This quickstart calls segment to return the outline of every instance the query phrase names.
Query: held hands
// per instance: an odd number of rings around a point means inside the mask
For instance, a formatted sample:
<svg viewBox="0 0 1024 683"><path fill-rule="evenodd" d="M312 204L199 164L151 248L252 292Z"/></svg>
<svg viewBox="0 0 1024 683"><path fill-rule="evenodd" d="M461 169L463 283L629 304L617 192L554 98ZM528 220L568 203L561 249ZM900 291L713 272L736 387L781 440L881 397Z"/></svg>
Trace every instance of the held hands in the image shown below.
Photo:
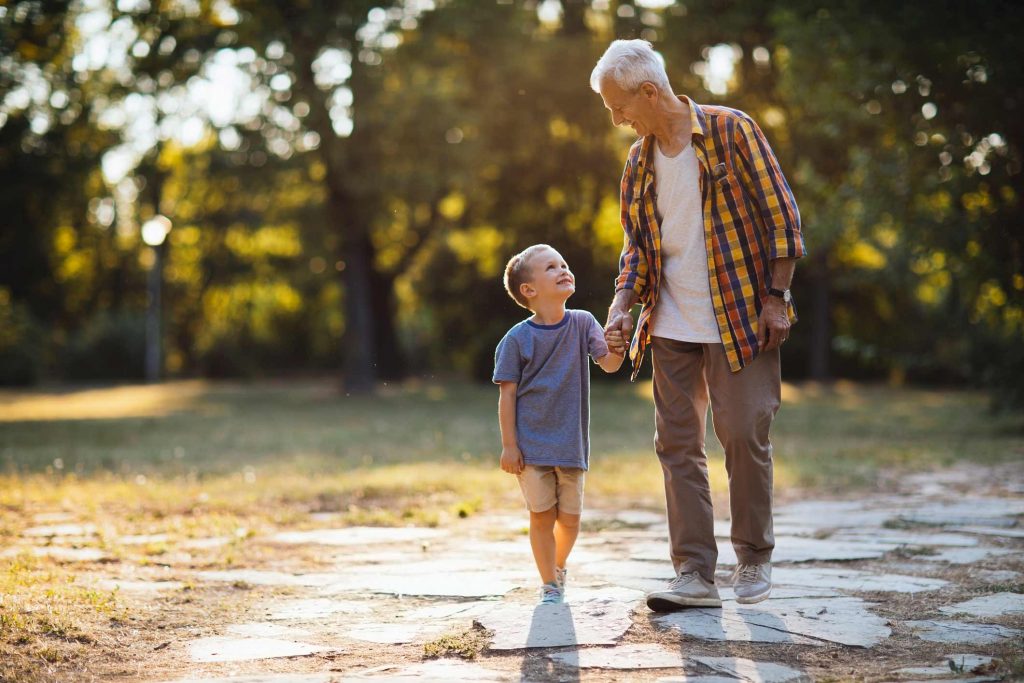
<svg viewBox="0 0 1024 683"><path fill-rule="evenodd" d="M769 351L777 349L785 342L789 335L790 325L786 303L776 296L768 296L760 314L758 324L758 347L760 351Z"/></svg>
<svg viewBox="0 0 1024 683"><path fill-rule="evenodd" d="M612 309L609 314L605 329L605 338L610 352L622 356L626 354L633 329L633 320L631 314L627 311L619 311Z"/></svg>
<svg viewBox="0 0 1024 683"><path fill-rule="evenodd" d="M524 465L522 453L517 445L510 447L503 447L500 460L500 466L502 470L508 473L518 475L523 471Z"/></svg>

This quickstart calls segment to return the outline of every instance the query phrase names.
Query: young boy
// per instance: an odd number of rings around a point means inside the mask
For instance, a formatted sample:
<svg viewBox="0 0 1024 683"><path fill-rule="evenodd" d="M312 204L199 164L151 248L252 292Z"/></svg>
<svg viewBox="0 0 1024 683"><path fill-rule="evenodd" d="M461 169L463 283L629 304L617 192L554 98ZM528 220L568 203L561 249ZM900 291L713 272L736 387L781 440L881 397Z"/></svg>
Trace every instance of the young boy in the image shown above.
<svg viewBox="0 0 1024 683"><path fill-rule="evenodd" d="M582 507L584 476L589 460L589 377L588 354L608 373L619 370L624 356L609 353L601 327L590 312L566 309L565 302L575 291L575 279L561 255L549 245L531 246L508 261L503 282L512 299L534 314L508 331L497 347L493 381L500 386L499 419L502 440L501 469L517 476L530 514L530 543L542 581L541 603L564 603L567 558L577 537Z"/></svg>

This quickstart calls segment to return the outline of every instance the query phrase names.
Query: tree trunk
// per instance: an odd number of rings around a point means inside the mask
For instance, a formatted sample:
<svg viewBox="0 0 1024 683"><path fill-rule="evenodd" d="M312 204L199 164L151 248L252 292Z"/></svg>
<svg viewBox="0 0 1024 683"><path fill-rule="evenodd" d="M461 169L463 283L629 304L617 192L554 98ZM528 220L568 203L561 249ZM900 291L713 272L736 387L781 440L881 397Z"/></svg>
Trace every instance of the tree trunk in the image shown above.
<svg viewBox="0 0 1024 683"><path fill-rule="evenodd" d="M407 376L407 366L399 342L395 325L394 278L371 269L370 277L371 283L371 299L374 340L375 362L379 379L395 381L403 379Z"/></svg>
<svg viewBox="0 0 1024 683"><path fill-rule="evenodd" d="M827 381L830 377L829 365L830 345L830 327L829 282L827 260L827 249L820 247L812 258L812 266L811 314L812 321L809 360L809 372L811 379L818 381Z"/></svg>
<svg viewBox="0 0 1024 683"><path fill-rule="evenodd" d="M372 306L373 295L371 277L373 250L372 244L366 231L349 225L343 240L342 254L345 265L344 274L346 323L344 339L344 364L343 387L346 393L364 394L374 391L377 379L377 371L374 359L374 326Z"/></svg>

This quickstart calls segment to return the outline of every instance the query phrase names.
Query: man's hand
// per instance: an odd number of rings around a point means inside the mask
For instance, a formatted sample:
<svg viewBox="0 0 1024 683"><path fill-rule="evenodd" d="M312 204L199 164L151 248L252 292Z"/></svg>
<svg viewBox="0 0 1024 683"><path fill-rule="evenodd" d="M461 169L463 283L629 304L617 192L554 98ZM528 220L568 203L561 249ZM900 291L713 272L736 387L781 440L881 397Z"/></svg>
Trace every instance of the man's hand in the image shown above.
<svg viewBox="0 0 1024 683"><path fill-rule="evenodd" d="M500 467L505 472L518 475L523 471L524 464L522 454L518 446L513 446L509 447L503 447L500 460Z"/></svg>
<svg viewBox="0 0 1024 683"><path fill-rule="evenodd" d="M779 348L789 336L790 324L787 305L781 298L769 295L766 300L759 317L758 326L758 347L760 351L769 351Z"/></svg>
<svg viewBox="0 0 1024 683"><path fill-rule="evenodd" d="M605 328L605 338L611 352L620 355L626 354L633 329L633 320L629 311L611 309Z"/></svg>

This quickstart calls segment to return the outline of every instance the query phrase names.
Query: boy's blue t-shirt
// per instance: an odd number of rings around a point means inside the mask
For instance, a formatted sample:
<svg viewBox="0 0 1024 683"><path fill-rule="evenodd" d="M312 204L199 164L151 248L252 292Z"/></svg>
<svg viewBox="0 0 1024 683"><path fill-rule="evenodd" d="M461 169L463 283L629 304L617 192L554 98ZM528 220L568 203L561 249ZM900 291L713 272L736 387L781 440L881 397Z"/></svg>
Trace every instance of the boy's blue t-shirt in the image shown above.
<svg viewBox="0 0 1024 683"><path fill-rule="evenodd" d="M588 355L596 360L608 354L602 328L590 312L578 310L566 310L566 315L556 325L541 325L528 320L521 321L508 332L498 345L495 357L494 383L517 382L516 426L518 443L526 464L582 468L587 470L589 463L589 393L590 381Z"/></svg>

